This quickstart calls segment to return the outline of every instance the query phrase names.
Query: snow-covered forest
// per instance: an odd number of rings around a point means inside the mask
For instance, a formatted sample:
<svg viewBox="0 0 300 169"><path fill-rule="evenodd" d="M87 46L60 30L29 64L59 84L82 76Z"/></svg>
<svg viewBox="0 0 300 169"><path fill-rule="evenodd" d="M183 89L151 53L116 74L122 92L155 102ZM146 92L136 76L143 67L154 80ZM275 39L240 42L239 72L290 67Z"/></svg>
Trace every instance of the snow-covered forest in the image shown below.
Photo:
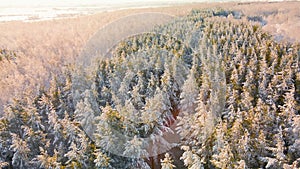
<svg viewBox="0 0 300 169"><path fill-rule="evenodd" d="M168 24L157 26L152 32L129 37L118 44L111 50L111 57L102 58L97 60L93 70L82 72L75 66L64 69L64 75L53 75L49 88L43 86L36 95L29 91L21 97L14 98L12 103L5 106L3 115L0 119L0 168L60 168L143 169L158 168L167 169L180 168L198 169L205 168L238 169L255 168L275 168L294 169L300 167L300 44L275 41L273 37L261 29L259 22L241 20L241 12L216 10L194 10L187 16L178 18ZM162 137L167 133L177 134L181 139L175 145L171 145ZM0 50L0 60L13 60L16 55L12 52Z"/></svg>

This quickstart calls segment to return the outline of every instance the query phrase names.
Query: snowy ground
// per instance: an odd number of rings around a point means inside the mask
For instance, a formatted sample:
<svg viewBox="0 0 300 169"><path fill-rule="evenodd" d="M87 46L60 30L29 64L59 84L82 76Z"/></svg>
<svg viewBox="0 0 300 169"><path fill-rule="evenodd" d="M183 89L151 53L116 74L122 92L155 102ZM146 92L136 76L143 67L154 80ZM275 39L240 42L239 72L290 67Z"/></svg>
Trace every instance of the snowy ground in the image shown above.
<svg viewBox="0 0 300 169"><path fill-rule="evenodd" d="M186 1L180 0L168 0L164 1L152 0L148 1L132 0L118 0L112 1L104 0L100 1L94 0L86 1L76 0L72 1L68 0L61 1L55 0L46 0L40 1L36 0L24 1L16 1L0 0L0 21L37 21L54 19L61 18L74 17L84 15L88 15L106 11L111 11L123 9L139 8L156 7L168 6L176 4L188 3ZM199 0L194 0L189 2L199 2Z"/></svg>

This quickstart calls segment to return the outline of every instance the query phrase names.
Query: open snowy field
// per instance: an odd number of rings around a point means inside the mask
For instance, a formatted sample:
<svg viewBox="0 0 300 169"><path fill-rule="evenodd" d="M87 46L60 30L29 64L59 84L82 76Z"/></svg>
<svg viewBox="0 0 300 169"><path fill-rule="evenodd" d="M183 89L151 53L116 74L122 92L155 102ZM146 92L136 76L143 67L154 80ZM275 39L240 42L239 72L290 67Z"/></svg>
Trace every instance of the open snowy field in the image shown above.
<svg viewBox="0 0 300 169"><path fill-rule="evenodd" d="M62 1L56 0L46 0L38 1L40 0L18 1L14 1L0 0L0 21L21 21L28 22L46 20L67 18L80 16L85 15L89 15L101 12L113 11L123 9L141 8L158 7L169 6L186 3L188 3L182 0L163 0L165 1L152 0L144 2L137 0L113 0L115 1L103 0L99 1L95 0L86 1L76 0L66 0ZM188 2L190 3L200 1L198 0Z"/></svg>

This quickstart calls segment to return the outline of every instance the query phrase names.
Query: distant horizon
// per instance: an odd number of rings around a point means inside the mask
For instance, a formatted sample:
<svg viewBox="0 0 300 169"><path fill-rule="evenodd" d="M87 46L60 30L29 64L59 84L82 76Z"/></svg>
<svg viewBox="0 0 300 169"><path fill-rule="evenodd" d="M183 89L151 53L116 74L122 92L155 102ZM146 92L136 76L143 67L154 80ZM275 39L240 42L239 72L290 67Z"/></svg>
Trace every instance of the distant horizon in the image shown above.
<svg viewBox="0 0 300 169"><path fill-rule="evenodd" d="M77 0L30 0L26 1L20 0L13 1L7 0L0 0L0 22L7 21L38 21L59 18L74 17L82 15L94 14L100 12L116 10L122 9L139 8L160 7L185 4L198 3L208 3L245 2L255 2L251 0L243 0L239 1L233 0L215 0L211 1L203 0L193 0L189 1L183 0L122 0L116 0L112 1L108 0L91 0L87 1ZM278 2L284 0L273 0L269 1L261 0L257 0L256 2Z"/></svg>
<svg viewBox="0 0 300 169"><path fill-rule="evenodd" d="M214 2L239 2L238 0L210 0L212 1L206 0L193 0L189 1L183 0L134 0L100 0L102 1L96 0L83 1L81 0L26 0L28 1L18 0L14 1L8 0L0 0L0 7L9 7L7 8L16 7L68 7L89 6L96 6L117 5L134 4L158 4L172 4L181 3L179 4L186 3L194 3L209 2L213 3ZM271 2L288 1L294 1L292 0L240 0L240 2ZM293 0L296 1L300 1L298 0Z"/></svg>
<svg viewBox="0 0 300 169"><path fill-rule="evenodd" d="M23 1L19 0L15 1L4 0L0 0L0 7L57 7L55 6L64 7L87 6L91 6L91 5L95 6L118 5L122 5L130 3L131 4L141 4L158 3L156 4L170 3L174 4L175 3L183 3L202 2L206 2L203 0L195 0L187 2L188 1L182 0L163 0L165 1L157 0L142 1L140 0L116 0L112 1L108 0L100 0L102 1L96 0L83 1L81 0L62 0L64 1L58 0L33 0Z"/></svg>

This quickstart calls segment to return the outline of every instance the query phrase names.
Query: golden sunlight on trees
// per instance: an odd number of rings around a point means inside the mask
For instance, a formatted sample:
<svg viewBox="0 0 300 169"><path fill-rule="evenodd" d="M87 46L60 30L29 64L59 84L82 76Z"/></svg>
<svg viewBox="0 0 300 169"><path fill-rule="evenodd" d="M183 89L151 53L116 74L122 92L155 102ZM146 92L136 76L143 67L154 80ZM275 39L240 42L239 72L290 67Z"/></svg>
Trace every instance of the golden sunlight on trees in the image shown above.
<svg viewBox="0 0 300 169"><path fill-rule="evenodd" d="M155 27L152 33L141 34L124 39L111 50L112 57L95 60L96 68L83 80L74 66L65 67L60 73L49 76L50 82L47 86L39 86L37 93L28 91L20 97L11 98L12 102L5 105L3 115L0 119L0 167L5 168L123 168L137 168L148 169L158 166L164 169L185 168L191 169L208 168L300 168L300 105L300 76L299 71L300 45L296 43L277 42L258 25L240 19L238 12L219 9L209 10L194 10L186 16L177 18L166 24ZM0 49L0 64L14 64L15 53ZM169 133L176 133L180 138L178 144L172 145L162 136ZM84 92L78 89L79 84L84 86Z"/></svg>

